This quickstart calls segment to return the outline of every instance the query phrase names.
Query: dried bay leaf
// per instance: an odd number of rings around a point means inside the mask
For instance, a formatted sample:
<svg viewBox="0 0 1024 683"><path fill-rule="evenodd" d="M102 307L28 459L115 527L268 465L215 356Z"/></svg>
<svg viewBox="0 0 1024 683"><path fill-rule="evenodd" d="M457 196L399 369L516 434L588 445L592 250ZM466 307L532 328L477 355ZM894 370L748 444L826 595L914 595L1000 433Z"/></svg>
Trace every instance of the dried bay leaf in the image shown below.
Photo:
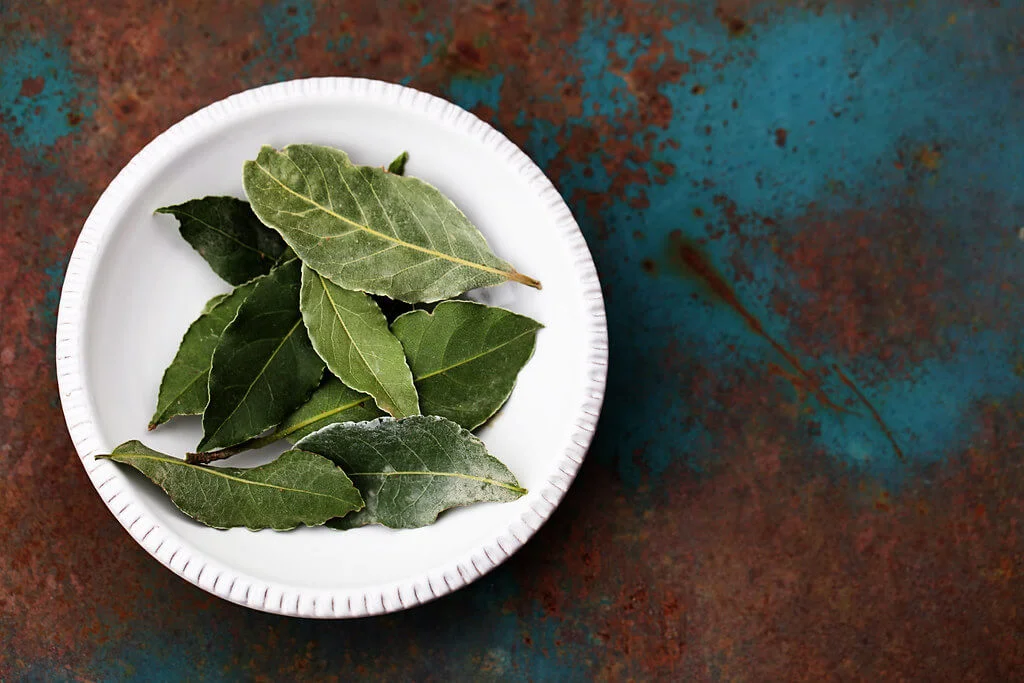
<svg viewBox="0 0 1024 683"><path fill-rule="evenodd" d="M417 310L399 316L392 324L392 331L402 343L419 392L421 410L424 414L444 416L468 429L475 429L492 416L510 396L519 372L533 354L537 331L543 326L536 321L503 309L467 301L446 301L437 305L432 312Z"/></svg>
<svg viewBox="0 0 1024 683"><path fill-rule="evenodd" d="M313 145L291 145L279 151L265 145L256 159L244 164L243 183L253 210L265 224L276 229L304 263L342 288L387 296L411 303L445 300L473 288L495 285L511 280L539 288L541 283L522 274L491 252L483 236L458 208L437 189L418 179L401 176L379 168L353 165L344 151Z"/></svg>
<svg viewBox="0 0 1024 683"><path fill-rule="evenodd" d="M203 416L204 435L198 447L199 452L235 445L256 436L279 423L305 402L321 380L324 364L311 345L299 310L300 262L292 260L275 268L261 280L240 307L236 316L227 326L213 355L209 384L209 401Z"/></svg>
<svg viewBox="0 0 1024 683"><path fill-rule="evenodd" d="M389 330L387 320L373 299L365 293L342 289L305 265L302 269L300 308L312 345L334 375L352 389L371 395L379 408L397 417L419 414L417 394L401 343Z"/></svg>
<svg viewBox="0 0 1024 683"><path fill-rule="evenodd" d="M253 212L248 203L233 197L209 196L188 201L181 204L157 209L157 213L171 214L177 218L181 235L209 264L218 275L231 284L240 285L268 272L285 250L285 243L275 231L266 227Z"/></svg>
<svg viewBox="0 0 1024 683"><path fill-rule="evenodd" d="M386 417L369 422L332 424L300 440L295 447L320 454L336 463L347 473L362 495L365 505L364 509L328 523L337 528L353 528L375 523L394 528L416 528L433 523L439 513L449 508L483 501L504 502L514 501L526 493L509 469L488 453L479 439L455 423L438 416L416 416L398 420Z"/></svg>
<svg viewBox="0 0 1024 683"><path fill-rule="evenodd" d="M206 314L213 310L218 304L231 295L231 293L224 293L213 296L206 302L200 314Z"/></svg>
<svg viewBox="0 0 1024 683"><path fill-rule="evenodd" d="M308 400L287 418L272 432L266 435L250 439L234 446L208 452L187 454L187 461L193 463L208 463L228 458L251 449L259 449L285 438L293 443L325 426L339 422L357 422L370 420L387 415L377 408L371 396L356 391L346 386L329 372Z"/></svg>
<svg viewBox="0 0 1024 683"><path fill-rule="evenodd" d="M419 310L403 314L392 325L392 331L403 344L419 397L421 413L446 417L467 429L474 429L484 423L504 404L514 386L518 373L533 354L537 331L543 326L536 321L503 309L465 301L440 302L431 312ZM195 462L206 462L229 457L249 449L263 447L283 438L294 442L330 424L371 420L384 414L375 407L371 397L348 387L334 377L328 377L309 399L270 434L227 449L192 458Z"/></svg>
<svg viewBox="0 0 1024 683"><path fill-rule="evenodd" d="M289 416L275 431L275 439L287 438L293 443L324 426L338 422L355 422L368 421L386 415L375 406L372 398L366 394L358 392L348 387L334 376L327 378L306 403Z"/></svg>
<svg viewBox="0 0 1024 683"><path fill-rule="evenodd" d="M119 445L110 455L96 456L132 466L162 488L182 512L205 525L217 528L246 527L250 529L291 529L301 524L315 526L363 507L361 496L345 473L329 460L315 454L291 449L269 464L252 468L221 468L197 466L152 450L137 440Z"/></svg>
<svg viewBox="0 0 1024 683"><path fill-rule="evenodd" d="M212 357L224 330L237 313L238 309L256 286L258 279L236 288L232 293L215 296L207 303L198 319L192 323L183 337L176 355L164 373L159 391L156 410L149 425L150 430L178 415L197 415L203 413L209 400L208 383Z"/></svg>

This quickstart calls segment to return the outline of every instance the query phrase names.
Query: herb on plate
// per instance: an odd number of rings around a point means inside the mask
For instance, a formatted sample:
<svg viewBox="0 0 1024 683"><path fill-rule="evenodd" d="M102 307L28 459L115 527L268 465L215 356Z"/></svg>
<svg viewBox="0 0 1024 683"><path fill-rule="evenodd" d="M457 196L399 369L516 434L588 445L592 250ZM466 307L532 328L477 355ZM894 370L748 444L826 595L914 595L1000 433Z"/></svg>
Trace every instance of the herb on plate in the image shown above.
<svg viewBox="0 0 1024 683"><path fill-rule="evenodd" d="M156 210L177 217L181 234L234 290L211 299L187 331L161 382L150 430L179 415L202 415L203 436L195 451L180 459L160 453L132 440L101 457L131 466L160 486L182 512L210 527L286 530L302 525L349 529L374 523L398 529L431 525L444 510L477 502L511 502L527 492L471 431L488 421L509 398L519 373L533 354L540 323L511 311L453 298L478 287L514 282L540 289L540 284L494 254L474 225L445 195L424 181L403 176L409 155L404 152L386 168L354 165L341 150L312 145L291 145L279 151L266 146L243 169L243 182L249 202L229 197L205 197ZM250 468L218 467L209 463L281 440L296 444L269 464Z"/></svg>

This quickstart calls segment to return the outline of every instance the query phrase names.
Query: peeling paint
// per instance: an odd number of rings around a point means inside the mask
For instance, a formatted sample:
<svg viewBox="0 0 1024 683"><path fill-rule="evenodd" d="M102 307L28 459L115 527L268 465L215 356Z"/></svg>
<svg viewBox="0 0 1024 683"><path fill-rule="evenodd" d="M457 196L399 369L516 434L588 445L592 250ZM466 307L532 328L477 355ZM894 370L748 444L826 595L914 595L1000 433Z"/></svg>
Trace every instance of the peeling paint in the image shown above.
<svg viewBox="0 0 1024 683"><path fill-rule="evenodd" d="M45 39L40 40L30 36L18 41L4 44L0 51L0 126L15 144L33 153L38 153L74 132L83 119L88 118L95 107L94 88L87 85L87 78L74 70L67 52L59 42Z"/></svg>

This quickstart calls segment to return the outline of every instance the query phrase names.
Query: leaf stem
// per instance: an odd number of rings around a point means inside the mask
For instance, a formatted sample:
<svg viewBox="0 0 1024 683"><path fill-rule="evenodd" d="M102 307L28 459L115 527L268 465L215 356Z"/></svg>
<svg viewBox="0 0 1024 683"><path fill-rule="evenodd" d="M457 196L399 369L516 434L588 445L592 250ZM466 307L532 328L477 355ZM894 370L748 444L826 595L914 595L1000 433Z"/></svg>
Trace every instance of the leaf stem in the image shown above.
<svg viewBox="0 0 1024 683"><path fill-rule="evenodd" d="M186 461L195 464L205 464L215 461L225 459L249 450L265 447L298 431L317 421L367 402L372 398L366 394L362 399L319 414L304 421L293 424L286 428L280 428L265 436L252 438L236 445L212 451L186 454Z"/></svg>
<svg viewBox="0 0 1024 683"><path fill-rule="evenodd" d="M511 272L507 273L509 279L515 282L517 282L539 290L543 289L540 281L518 272L513 269Z"/></svg>
<svg viewBox="0 0 1024 683"><path fill-rule="evenodd" d="M186 462L192 464L206 464L231 457L249 450L261 448L274 443L286 436L291 431L275 431L265 436L252 438L236 445L212 451L191 453L186 453Z"/></svg>

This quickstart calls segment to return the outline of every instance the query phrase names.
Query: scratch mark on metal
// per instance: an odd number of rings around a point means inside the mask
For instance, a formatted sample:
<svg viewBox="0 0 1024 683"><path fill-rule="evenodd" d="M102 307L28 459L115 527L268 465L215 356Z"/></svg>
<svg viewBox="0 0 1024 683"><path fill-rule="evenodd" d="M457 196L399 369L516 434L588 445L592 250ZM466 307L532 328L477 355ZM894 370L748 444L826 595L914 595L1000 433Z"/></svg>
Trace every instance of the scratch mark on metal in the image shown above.
<svg viewBox="0 0 1024 683"><path fill-rule="evenodd" d="M883 432L892 445L897 457L901 462L905 461L904 455L892 432L877 410L862 392L858 388L855 384L842 370L837 364L833 364L833 368L842 383L851 389L851 390L868 410Z"/></svg>
<svg viewBox="0 0 1024 683"><path fill-rule="evenodd" d="M684 269L697 277L706 284L712 294L716 296L743 318L750 328L759 336L768 342L775 351L781 355L808 384L812 392L824 406L840 413L850 413L847 409L833 402L823 390L817 377L805 368L796 356L767 332L762 323L739 299L733 288L729 284L695 245L684 238L677 230L670 237L672 248L670 254L674 266Z"/></svg>

